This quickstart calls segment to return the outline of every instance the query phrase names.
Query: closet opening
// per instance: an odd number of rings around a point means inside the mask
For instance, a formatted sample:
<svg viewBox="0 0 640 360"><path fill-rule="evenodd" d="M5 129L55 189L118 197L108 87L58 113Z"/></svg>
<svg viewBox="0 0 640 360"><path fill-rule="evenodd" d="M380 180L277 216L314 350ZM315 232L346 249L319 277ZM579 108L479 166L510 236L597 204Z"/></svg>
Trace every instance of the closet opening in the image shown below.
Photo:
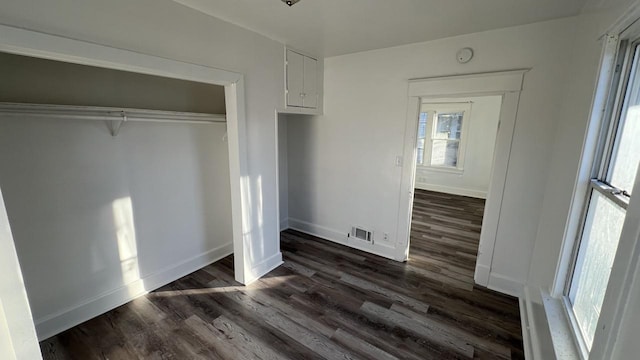
<svg viewBox="0 0 640 360"><path fill-rule="evenodd" d="M0 154L0 183L39 340L43 340L221 259L233 264L235 224L240 221L232 216L232 168L230 153L238 153L228 143L225 86L213 84L12 54L2 52L0 56Z"/></svg>

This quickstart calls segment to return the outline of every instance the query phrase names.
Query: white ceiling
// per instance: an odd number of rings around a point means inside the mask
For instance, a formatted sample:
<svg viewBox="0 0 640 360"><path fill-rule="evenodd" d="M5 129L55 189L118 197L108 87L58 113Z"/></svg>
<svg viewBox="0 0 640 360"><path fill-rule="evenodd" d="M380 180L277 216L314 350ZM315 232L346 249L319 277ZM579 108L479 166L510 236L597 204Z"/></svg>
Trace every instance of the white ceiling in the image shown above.
<svg viewBox="0 0 640 360"><path fill-rule="evenodd" d="M585 0L302 0L290 8L279 0L173 0L207 14L249 29L311 54L326 57L436 39L575 15L580 12Z"/></svg>

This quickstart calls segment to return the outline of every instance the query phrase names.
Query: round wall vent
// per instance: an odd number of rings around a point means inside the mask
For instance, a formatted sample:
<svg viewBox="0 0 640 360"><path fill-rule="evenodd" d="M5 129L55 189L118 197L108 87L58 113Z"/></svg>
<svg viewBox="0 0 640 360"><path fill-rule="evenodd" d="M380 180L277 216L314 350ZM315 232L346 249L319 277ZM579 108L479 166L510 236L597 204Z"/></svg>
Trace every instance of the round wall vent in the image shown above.
<svg viewBox="0 0 640 360"><path fill-rule="evenodd" d="M466 47L459 50L456 55L457 61L462 64L469 62L473 57L473 49L468 47Z"/></svg>

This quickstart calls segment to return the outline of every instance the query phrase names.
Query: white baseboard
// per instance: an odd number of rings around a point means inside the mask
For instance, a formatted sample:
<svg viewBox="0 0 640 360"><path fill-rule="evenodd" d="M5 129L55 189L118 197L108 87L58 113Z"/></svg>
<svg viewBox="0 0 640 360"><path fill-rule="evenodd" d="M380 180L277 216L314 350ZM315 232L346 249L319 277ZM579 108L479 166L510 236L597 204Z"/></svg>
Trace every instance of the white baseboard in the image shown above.
<svg viewBox="0 0 640 360"><path fill-rule="evenodd" d="M492 273L489 276L489 282L487 286L490 289L509 295L520 298L524 297L524 285L519 281L504 275Z"/></svg>
<svg viewBox="0 0 640 360"><path fill-rule="evenodd" d="M475 268L474 279L475 283L493 290L519 298L524 298L524 285L519 281L504 275L492 273L490 267L486 265L478 263Z"/></svg>
<svg viewBox="0 0 640 360"><path fill-rule="evenodd" d="M530 360L536 359L536 358L533 352L533 348L538 346L534 343L534 339L532 337L531 320L528 307L527 302L524 298L519 298L519 306L521 321L522 334L523 344L525 359Z"/></svg>
<svg viewBox="0 0 640 360"><path fill-rule="evenodd" d="M301 220L293 218L289 218L289 227L292 229L307 233L318 237L343 244L347 243L346 242L346 238L347 232L340 232L336 230Z"/></svg>
<svg viewBox="0 0 640 360"><path fill-rule="evenodd" d="M280 231L283 231L289 228L289 220L288 218L280 221Z"/></svg>
<svg viewBox="0 0 640 360"><path fill-rule="evenodd" d="M471 197L477 198L486 199L488 192L479 190L462 188L435 184L417 183L416 181L415 188L424 190L433 191L452 194Z"/></svg>
<svg viewBox="0 0 640 360"><path fill-rule="evenodd" d="M255 266L251 269L250 274L245 274L245 285L248 285L254 281L260 278L274 269L283 264L282 255L283 253L279 252L274 255L264 260Z"/></svg>
<svg viewBox="0 0 640 360"><path fill-rule="evenodd" d="M118 288L52 314L34 320L39 341L41 341L124 304L136 298L204 267L233 253L233 242L218 247L157 272Z"/></svg>
<svg viewBox="0 0 640 360"><path fill-rule="evenodd" d="M318 237L324 239L343 245L363 251L386 258L398 261L403 261L406 259L398 259L396 249L390 245L379 243L370 244L361 240L352 240L348 238L346 232L342 232L322 226L297 219L289 218L289 228L313 235Z"/></svg>
<svg viewBox="0 0 640 360"><path fill-rule="evenodd" d="M533 303L531 298L531 294L527 286L523 291L523 297L520 298L520 307L521 321L523 340L525 359L529 360L536 359L542 359L541 354L540 343L538 335L537 322L535 321L533 309Z"/></svg>
<svg viewBox="0 0 640 360"><path fill-rule="evenodd" d="M489 266L478 263L477 262L475 271L474 278L475 283L480 285L486 287L489 285L490 273L490 268Z"/></svg>

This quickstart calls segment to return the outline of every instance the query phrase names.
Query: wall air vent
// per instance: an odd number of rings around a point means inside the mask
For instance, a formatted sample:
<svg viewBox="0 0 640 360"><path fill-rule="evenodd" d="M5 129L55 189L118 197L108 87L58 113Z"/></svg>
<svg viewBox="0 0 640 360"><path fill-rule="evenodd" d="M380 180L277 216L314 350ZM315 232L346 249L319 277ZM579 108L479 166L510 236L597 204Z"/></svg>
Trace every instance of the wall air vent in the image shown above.
<svg viewBox="0 0 640 360"><path fill-rule="evenodd" d="M353 228L352 226L351 233L348 235L351 237L366 241L372 243L373 243L373 232L361 227L354 226Z"/></svg>

